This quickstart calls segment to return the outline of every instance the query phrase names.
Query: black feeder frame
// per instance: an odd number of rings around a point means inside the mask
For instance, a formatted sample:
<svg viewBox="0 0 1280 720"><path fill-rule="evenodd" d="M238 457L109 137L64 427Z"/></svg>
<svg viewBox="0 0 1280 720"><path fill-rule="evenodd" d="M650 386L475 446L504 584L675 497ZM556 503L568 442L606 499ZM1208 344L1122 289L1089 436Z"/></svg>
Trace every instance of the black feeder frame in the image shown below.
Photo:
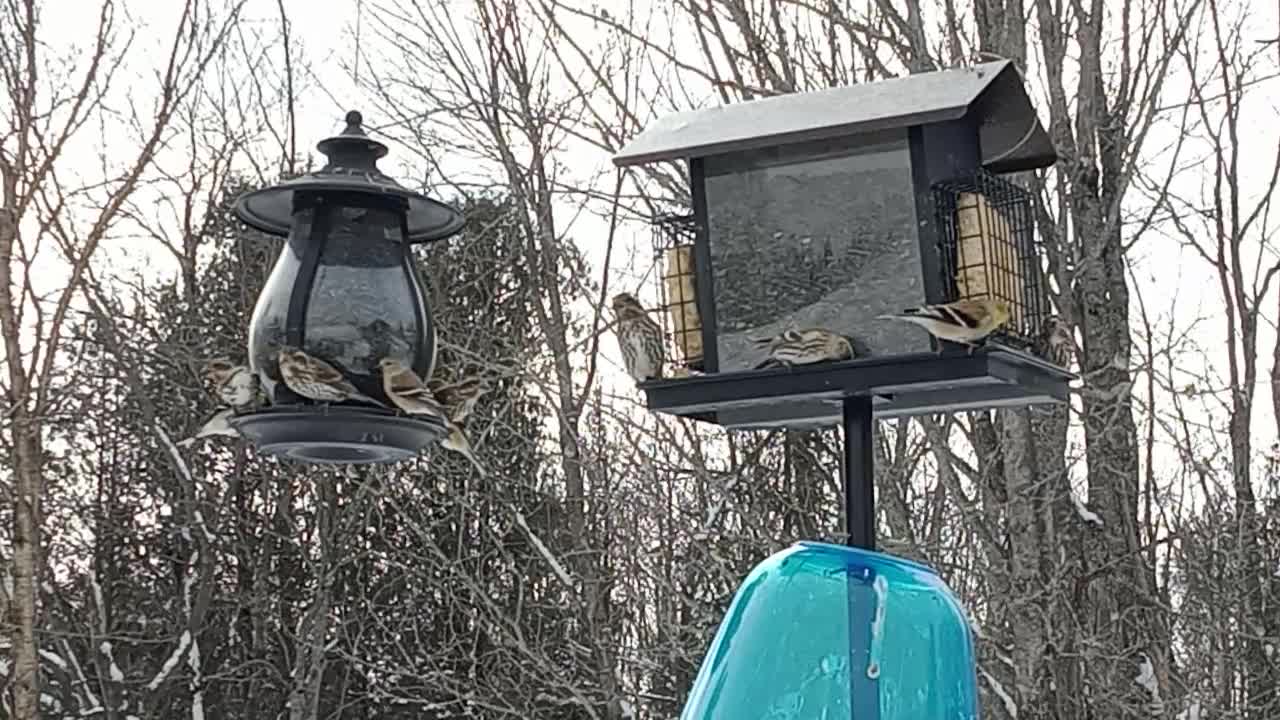
<svg viewBox="0 0 1280 720"><path fill-rule="evenodd" d="M1032 216L1032 196L1000 175L1052 166L1057 157L1013 63L1002 61L820 91L779 96L660 118L613 157L617 166L687 161L692 207L688 216L664 216L655 222L655 255L663 266L662 314L675 344L676 377L640 383L649 409L735 428L843 428L846 526L851 546L875 549L872 430L875 418L1066 402L1072 373L1037 356L1034 348L1050 311ZM983 297L1000 298L1011 305L1012 320L977 351L933 340L920 328L875 317L917 305ZM803 327L825 327L855 338L856 359L788 368L755 369L763 353L745 340ZM677 247L690 246L696 313L686 320L688 298L673 299L671 276L689 273L685 267L671 268ZM679 330L700 330L697 358L691 358Z"/></svg>
<svg viewBox="0 0 1280 720"><path fill-rule="evenodd" d="M443 240L462 229L464 220L457 210L402 186L377 168L376 161L387 154L387 147L364 133L360 112L348 112L344 131L317 144L329 162L321 169L239 197L234 208L239 219L256 230L287 239L256 304L249 330L248 362L268 395L268 406L233 416L229 423L264 452L300 461L333 464L393 462L413 457L447 431L442 421L397 414L384 394L378 362L385 357L397 358L425 380L432 375L436 350L435 329L420 276L411 254L411 244ZM291 392L281 380L277 353L285 346L297 348L334 366L362 393L385 406L353 401L335 404L316 403Z"/></svg>

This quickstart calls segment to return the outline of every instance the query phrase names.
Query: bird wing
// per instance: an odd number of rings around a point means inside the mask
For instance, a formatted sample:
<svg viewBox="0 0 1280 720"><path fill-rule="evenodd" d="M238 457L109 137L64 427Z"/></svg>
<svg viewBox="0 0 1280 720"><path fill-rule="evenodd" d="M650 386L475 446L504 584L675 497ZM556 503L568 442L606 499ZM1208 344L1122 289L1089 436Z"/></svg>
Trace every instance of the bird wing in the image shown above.
<svg viewBox="0 0 1280 720"><path fill-rule="evenodd" d="M793 329L788 329L782 331L776 335L770 337L758 338L749 338L749 340L762 347L775 347L781 343L794 342L799 342L803 340L802 333L809 331L800 331Z"/></svg>
<svg viewBox="0 0 1280 720"><path fill-rule="evenodd" d="M652 332L660 338L662 334L661 326L652 318L646 314L636 318L636 321L642 325L648 330Z"/></svg>
<svg viewBox="0 0 1280 720"><path fill-rule="evenodd" d="M982 321L983 313L975 311L980 308L971 307L967 304L963 305L953 304L949 305L932 305L904 311L900 316L911 318L928 318L943 324L970 329L978 328Z"/></svg>
<svg viewBox="0 0 1280 720"><path fill-rule="evenodd" d="M420 380L417 376L409 371L402 371L392 375L387 378L388 390L397 394L408 395L427 391Z"/></svg>
<svg viewBox="0 0 1280 720"><path fill-rule="evenodd" d="M450 383L444 383L428 384L428 386L442 402L448 404L457 400L461 397L472 391L478 383L478 380L472 379L464 379L459 381Z"/></svg>
<svg viewBox="0 0 1280 720"><path fill-rule="evenodd" d="M334 385L348 385L350 384L338 369L327 362L318 358L312 356L308 356L308 362L315 381L319 383Z"/></svg>
<svg viewBox="0 0 1280 720"><path fill-rule="evenodd" d="M439 405L437 398L420 380L410 369L395 374L389 377L387 383L387 394L392 394L424 403L434 405Z"/></svg>

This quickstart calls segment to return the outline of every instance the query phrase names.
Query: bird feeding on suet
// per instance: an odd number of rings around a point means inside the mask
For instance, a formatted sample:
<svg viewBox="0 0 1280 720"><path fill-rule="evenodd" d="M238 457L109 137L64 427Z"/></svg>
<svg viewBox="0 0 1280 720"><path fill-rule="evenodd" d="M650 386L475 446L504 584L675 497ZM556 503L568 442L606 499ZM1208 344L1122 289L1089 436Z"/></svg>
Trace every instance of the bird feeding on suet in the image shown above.
<svg viewBox="0 0 1280 720"><path fill-rule="evenodd" d="M354 400L384 407L385 404L362 393L334 366L299 349L286 346L279 351L279 367L282 380L291 391L305 398L322 403L330 403Z"/></svg>
<svg viewBox="0 0 1280 720"><path fill-rule="evenodd" d="M878 319L895 319L919 325L936 338L969 346L970 352L993 332L1005 324L1011 317L1010 305L1002 300L990 298L966 299L946 304L928 305L905 310L898 314L882 315Z"/></svg>
<svg viewBox="0 0 1280 720"><path fill-rule="evenodd" d="M769 367L805 365L821 362L847 360L856 356L850 339L825 328L787 329L774 337L758 338L750 338L754 344L768 349L768 357L756 366L757 369Z"/></svg>
<svg viewBox="0 0 1280 720"><path fill-rule="evenodd" d="M631 293L618 293L611 301L616 320L615 333L627 372L637 383L662 377L665 350L662 330L636 298Z"/></svg>
<svg viewBox="0 0 1280 720"><path fill-rule="evenodd" d="M258 377L245 365L233 363L229 358L222 357L211 360L204 365L203 374L214 396L226 406L237 409L245 408L260 402L260 385Z"/></svg>

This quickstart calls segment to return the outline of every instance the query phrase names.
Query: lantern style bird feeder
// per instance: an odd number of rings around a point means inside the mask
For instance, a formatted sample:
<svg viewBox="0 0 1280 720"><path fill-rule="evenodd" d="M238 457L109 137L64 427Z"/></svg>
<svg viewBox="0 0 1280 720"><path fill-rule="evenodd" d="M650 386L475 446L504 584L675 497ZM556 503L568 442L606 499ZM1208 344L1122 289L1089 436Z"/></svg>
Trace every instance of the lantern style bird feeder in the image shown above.
<svg viewBox="0 0 1280 720"><path fill-rule="evenodd" d="M376 161L387 154L387 146L365 135L359 112L348 112L344 131L317 144L329 162L319 170L240 197L235 206L236 215L251 228L288 238L257 302L249 329L248 359L268 398L269 406L231 418L231 424L264 452L310 462L347 464L397 461L412 457L446 431L441 421L396 415L382 388L379 361L390 356L411 368L423 379L431 377L436 351L435 329L410 245L444 239L458 232L465 222L457 210L402 186L377 168ZM317 403L293 393L282 381L278 354L285 347L298 349L336 368L361 393L376 402Z"/></svg>

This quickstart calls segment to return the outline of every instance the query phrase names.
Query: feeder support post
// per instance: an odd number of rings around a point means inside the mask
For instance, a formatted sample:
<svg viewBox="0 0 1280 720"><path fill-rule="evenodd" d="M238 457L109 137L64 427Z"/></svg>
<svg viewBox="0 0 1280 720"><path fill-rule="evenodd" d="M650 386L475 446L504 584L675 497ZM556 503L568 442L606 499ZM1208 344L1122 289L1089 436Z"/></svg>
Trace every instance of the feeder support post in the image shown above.
<svg viewBox="0 0 1280 720"><path fill-rule="evenodd" d="M868 550L876 550L875 517L875 496L872 398L868 395L846 397L843 401L844 482L844 512L849 545Z"/></svg>

